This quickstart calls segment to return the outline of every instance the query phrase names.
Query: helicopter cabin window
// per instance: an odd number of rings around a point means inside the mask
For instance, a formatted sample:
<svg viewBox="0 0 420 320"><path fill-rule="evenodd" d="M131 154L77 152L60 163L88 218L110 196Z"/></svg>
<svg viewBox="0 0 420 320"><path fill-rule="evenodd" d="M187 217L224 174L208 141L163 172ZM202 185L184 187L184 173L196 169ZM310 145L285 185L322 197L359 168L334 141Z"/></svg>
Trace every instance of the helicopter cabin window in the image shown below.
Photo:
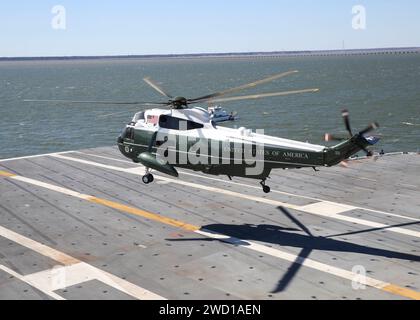
<svg viewBox="0 0 420 320"><path fill-rule="evenodd" d="M202 124L191 121L186 120L173 117L172 116L162 115L160 118L159 123L159 127L174 130L189 130L200 129L204 128L204 125Z"/></svg>

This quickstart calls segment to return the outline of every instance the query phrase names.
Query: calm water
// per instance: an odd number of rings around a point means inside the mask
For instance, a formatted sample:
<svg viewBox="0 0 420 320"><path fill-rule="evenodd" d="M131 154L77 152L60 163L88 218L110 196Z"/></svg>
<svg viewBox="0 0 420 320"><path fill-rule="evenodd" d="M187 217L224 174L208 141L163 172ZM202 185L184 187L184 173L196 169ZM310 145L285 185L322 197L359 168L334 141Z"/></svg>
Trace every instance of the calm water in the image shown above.
<svg viewBox="0 0 420 320"><path fill-rule="evenodd" d="M152 61L138 60L75 61L45 62L0 62L0 158L4 158L109 145L115 145L117 137L122 128L140 108L136 107L38 104L21 102L25 99L130 100L160 101L161 97L142 81L143 76L151 76L172 94L193 97L232 87L284 71L298 69L301 73L243 92L243 94L307 88L321 88L320 93L272 98L257 101L231 102L222 105L230 111L238 111L241 119L229 126L243 126L255 129L265 129L267 134L316 143L323 143L324 132L345 134L340 112L344 107L350 110L354 130L363 129L369 122L378 121L382 126L377 133L383 138L378 148L387 151L418 151L420 147L420 55L408 55L380 55L345 57L303 57L157 60ZM124 112L112 117L101 117L119 111Z"/></svg>

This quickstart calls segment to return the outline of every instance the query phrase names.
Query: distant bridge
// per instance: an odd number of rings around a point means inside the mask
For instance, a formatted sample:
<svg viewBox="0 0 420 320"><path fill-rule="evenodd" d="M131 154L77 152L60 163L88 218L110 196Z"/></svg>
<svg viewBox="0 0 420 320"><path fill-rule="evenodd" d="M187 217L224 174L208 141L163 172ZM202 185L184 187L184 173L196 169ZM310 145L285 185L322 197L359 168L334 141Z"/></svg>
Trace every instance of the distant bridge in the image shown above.
<svg viewBox="0 0 420 320"><path fill-rule="evenodd" d="M167 58L172 59L210 58L225 58L258 57L271 57L304 56L343 56L366 55L389 55L416 54L420 53L420 47L408 47L406 48L383 48L361 49L339 50L318 50L296 51L284 51L262 52L250 52L228 53L209 53L187 54L150 55L130 55L108 56L75 56L53 57L0 57L0 61L21 61L44 60L88 60L111 59L163 59Z"/></svg>

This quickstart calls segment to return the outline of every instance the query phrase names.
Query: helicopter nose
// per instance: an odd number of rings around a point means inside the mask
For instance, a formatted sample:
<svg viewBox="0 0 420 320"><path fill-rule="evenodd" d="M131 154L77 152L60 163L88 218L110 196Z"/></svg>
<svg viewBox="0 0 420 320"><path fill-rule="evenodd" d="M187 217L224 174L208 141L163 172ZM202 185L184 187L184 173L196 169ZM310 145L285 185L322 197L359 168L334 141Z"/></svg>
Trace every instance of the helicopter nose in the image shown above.
<svg viewBox="0 0 420 320"><path fill-rule="evenodd" d="M123 138L120 136L118 139L118 148L121 154L126 157L130 159L131 159L132 151L128 146L124 145Z"/></svg>

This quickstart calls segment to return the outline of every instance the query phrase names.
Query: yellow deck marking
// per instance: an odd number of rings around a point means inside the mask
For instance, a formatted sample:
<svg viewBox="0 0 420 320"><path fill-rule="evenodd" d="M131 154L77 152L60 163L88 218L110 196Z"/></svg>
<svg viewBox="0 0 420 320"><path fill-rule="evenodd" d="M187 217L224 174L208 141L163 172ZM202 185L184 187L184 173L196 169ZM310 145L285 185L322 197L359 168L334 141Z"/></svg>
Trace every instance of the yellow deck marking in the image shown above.
<svg viewBox="0 0 420 320"><path fill-rule="evenodd" d="M0 176L5 177L12 177L16 175L5 171L1 171L0 169Z"/></svg>
<svg viewBox="0 0 420 320"><path fill-rule="evenodd" d="M402 296L415 300L420 300L420 292L419 292L409 289L401 287L391 284L388 285L382 288L382 290L393 294Z"/></svg>
<svg viewBox="0 0 420 320"><path fill-rule="evenodd" d="M27 178L10 174L6 172L1 171L3 175L22 182L35 185L70 196L80 198L90 202L142 217L165 224L186 230L211 238L229 242L247 249L267 254L288 261L295 261L298 256L276 249L272 248L250 241L243 240L204 230L200 227L135 208L107 200L88 195L78 193L69 189L59 187L32 179ZM411 299L420 300L420 292L415 291L408 289L389 283L374 279L366 276L365 285L396 295ZM311 259L297 262L307 267L339 277L350 280L355 278L358 275L350 271L321 263ZM39 249L39 243L31 247ZM66 262L70 265L76 261ZM0 228L4 233L5 228ZM32 239L25 238L30 241ZM61 258L62 261L66 259Z"/></svg>
<svg viewBox="0 0 420 320"><path fill-rule="evenodd" d="M125 212L152 220L179 228L189 231L195 231L200 229L200 227L162 216L139 209L121 204L111 201L94 197L89 197L87 200L94 203L102 205L119 210Z"/></svg>

